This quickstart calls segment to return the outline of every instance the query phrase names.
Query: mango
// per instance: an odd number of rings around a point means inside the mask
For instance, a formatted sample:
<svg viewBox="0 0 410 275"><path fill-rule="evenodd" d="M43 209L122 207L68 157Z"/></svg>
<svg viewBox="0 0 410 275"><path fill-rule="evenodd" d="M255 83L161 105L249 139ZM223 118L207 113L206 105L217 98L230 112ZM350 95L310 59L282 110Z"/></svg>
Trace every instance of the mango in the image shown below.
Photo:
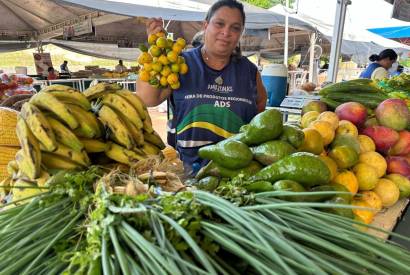
<svg viewBox="0 0 410 275"><path fill-rule="evenodd" d="M347 120L351 122L358 127L362 125L366 121L367 115L367 110L365 106L359 103L355 102L347 102L340 105L335 109L335 113L336 113L340 120Z"/></svg>
<svg viewBox="0 0 410 275"><path fill-rule="evenodd" d="M396 156L391 156L386 158L387 164L387 173L391 174L392 173L396 173L404 176L410 179L410 165L406 159L407 158Z"/></svg>
<svg viewBox="0 0 410 275"><path fill-rule="evenodd" d="M395 99L391 98L383 101L377 107L375 111L376 117L380 125L388 127L398 131L404 130L410 122L410 115L409 110L405 101L400 99Z"/></svg>
<svg viewBox="0 0 410 275"><path fill-rule="evenodd" d="M410 154L410 132L405 130L399 132L399 140L392 146L388 152L388 155L405 155Z"/></svg>
<svg viewBox="0 0 410 275"><path fill-rule="evenodd" d="M386 154L395 144L399 139L400 138L399 134L395 130L382 126L369 126L371 127L366 127L362 132L362 134L366 135L372 138L376 146L376 150L382 154Z"/></svg>

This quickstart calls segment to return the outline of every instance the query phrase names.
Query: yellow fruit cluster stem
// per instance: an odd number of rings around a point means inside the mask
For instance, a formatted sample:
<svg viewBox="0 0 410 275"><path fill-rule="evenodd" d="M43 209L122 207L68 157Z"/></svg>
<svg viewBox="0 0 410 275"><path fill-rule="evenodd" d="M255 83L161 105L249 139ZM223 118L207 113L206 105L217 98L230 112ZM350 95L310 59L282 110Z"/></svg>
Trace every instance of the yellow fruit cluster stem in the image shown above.
<svg viewBox="0 0 410 275"><path fill-rule="evenodd" d="M138 58L138 62L142 67L139 73L139 77L141 81L147 82L152 86L158 88L165 88L169 87L174 90L180 88L179 74L186 74L188 71L188 67L184 59L181 54L186 45L186 41L182 38L178 38L175 42L171 39L167 39L164 32L160 32L155 34L149 34L148 39L149 49L145 49Z"/></svg>

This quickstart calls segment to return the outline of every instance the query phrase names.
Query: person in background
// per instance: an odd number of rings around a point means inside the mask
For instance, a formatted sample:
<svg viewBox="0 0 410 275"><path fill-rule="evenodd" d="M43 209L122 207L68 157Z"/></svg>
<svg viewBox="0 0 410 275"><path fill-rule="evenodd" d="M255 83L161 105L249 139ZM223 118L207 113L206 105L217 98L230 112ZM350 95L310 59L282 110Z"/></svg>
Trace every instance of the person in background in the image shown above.
<svg viewBox="0 0 410 275"><path fill-rule="evenodd" d="M200 31L198 32L193 36L191 44L194 48L198 47L202 45L203 45L204 33L203 31Z"/></svg>
<svg viewBox="0 0 410 275"><path fill-rule="evenodd" d="M68 61L66 60L64 60L63 64L60 65L60 69L61 73L70 73L69 69L68 68Z"/></svg>
<svg viewBox="0 0 410 275"><path fill-rule="evenodd" d="M391 76L397 76L401 74L402 72L403 74L404 68L402 65L398 65L397 68L397 70L392 73Z"/></svg>
<svg viewBox="0 0 410 275"><path fill-rule="evenodd" d="M49 67L48 70L47 80L54 80L58 78L58 75L53 67Z"/></svg>
<svg viewBox="0 0 410 275"><path fill-rule="evenodd" d="M256 114L265 110L267 96L257 67L245 57L241 56L238 44L245 27L245 15L242 3L234 0L221 0L215 2L208 11L203 27L204 31L204 44L183 53L182 54L189 69L187 74L180 76L180 87L174 90L168 89L159 89L151 86L145 82L138 80L138 93L147 106L156 106L170 97L170 105L173 114L172 123L172 128L176 130L176 137L174 143L184 164L186 175L194 175L199 168L205 165L207 161L199 158L198 151L202 146L216 143L238 132L241 125L249 123ZM161 18L147 20L147 31L148 35L164 31Z"/></svg>
<svg viewBox="0 0 410 275"><path fill-rule="evenodd" d="M115 68L115 72L120 73L124 72L128 69L123 65L123 61L121 60L120 59L118 64L117 64Z"/></svg>
<svg viewBox="0 0 410 275"><path fill-rule="evenodd" d="M398 56L394 50L390 49L386 49L378 54L374 54L369 57L369 59L372 63L368 65L368 67L360 74L360 78L366 78L376 80L376 79L380 80L388 77L388 71L396 61Z"/></svg>

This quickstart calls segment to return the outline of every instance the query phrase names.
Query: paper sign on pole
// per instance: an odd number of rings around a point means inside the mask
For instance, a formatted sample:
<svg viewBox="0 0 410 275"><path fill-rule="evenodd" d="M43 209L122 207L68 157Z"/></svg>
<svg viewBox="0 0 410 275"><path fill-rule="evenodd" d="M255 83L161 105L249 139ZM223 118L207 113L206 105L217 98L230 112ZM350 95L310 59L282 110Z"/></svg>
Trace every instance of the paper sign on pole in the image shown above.
<svg viewBox="0 0 410 275"><path fill-rule="evenodd" d="M37 74L40 75L46 76L48 73L48 68L53 66L52 64L51 57L50 53L34 53L33 55Z"/></svg>

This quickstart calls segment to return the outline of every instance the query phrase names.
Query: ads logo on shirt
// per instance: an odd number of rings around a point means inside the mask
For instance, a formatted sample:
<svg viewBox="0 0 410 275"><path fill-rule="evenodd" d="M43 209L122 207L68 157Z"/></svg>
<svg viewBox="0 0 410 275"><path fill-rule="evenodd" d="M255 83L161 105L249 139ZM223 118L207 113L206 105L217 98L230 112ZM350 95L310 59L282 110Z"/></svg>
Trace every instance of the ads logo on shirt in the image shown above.
<svg viewBox="0 0 410 275"><path fill-rule="evenodd" d="M216 84L208 84L208 90L210 90L214 92L223 93L229 93L233 91L233 90L232 86L222 86L223 84L223 80L221 76L219 76L214 80Z"/></svg>

